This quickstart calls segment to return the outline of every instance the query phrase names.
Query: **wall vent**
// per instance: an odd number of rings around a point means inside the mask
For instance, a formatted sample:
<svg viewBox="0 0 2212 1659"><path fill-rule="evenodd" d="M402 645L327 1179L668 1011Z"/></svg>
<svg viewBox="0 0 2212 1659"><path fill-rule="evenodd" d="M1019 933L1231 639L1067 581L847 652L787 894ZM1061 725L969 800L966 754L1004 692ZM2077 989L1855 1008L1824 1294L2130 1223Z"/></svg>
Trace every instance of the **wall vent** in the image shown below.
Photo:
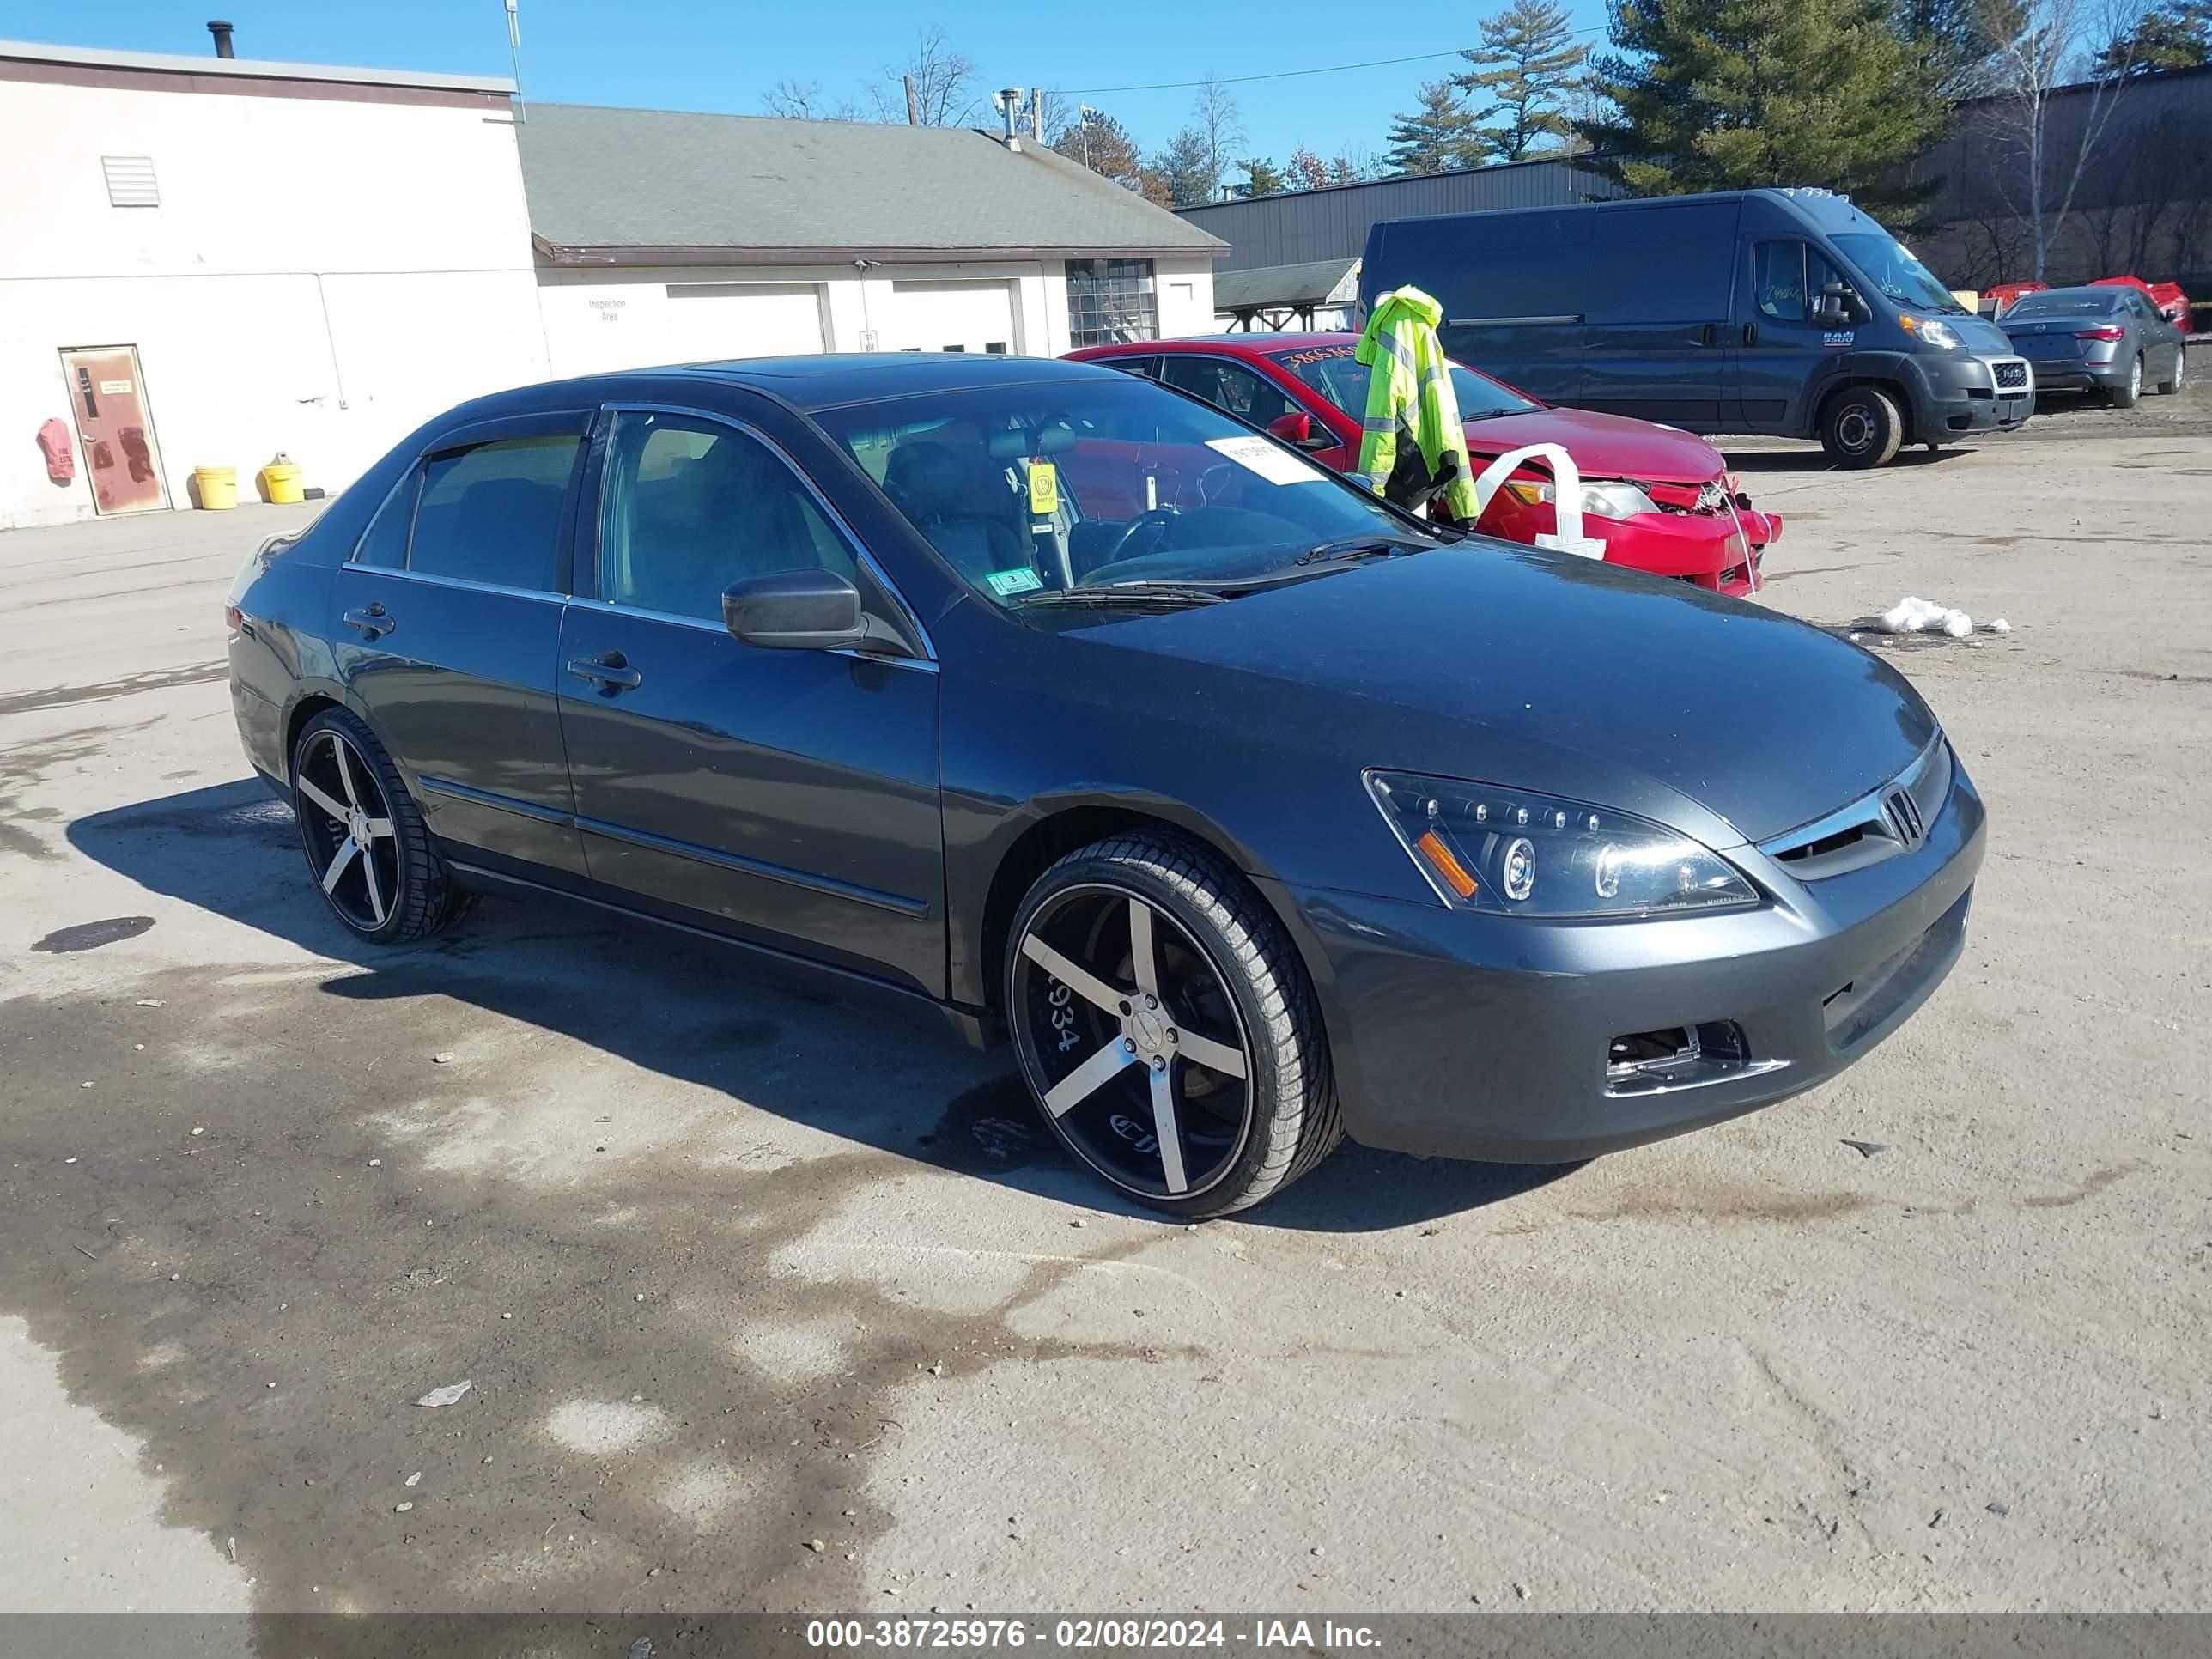
<svg viewBox="0 0 2212 1659"><path fill-rule="evenodd" d="M160 205L158 187L152 158L141 155L102 155L101 162L111 205L118 207L156 207Z"/></svg>

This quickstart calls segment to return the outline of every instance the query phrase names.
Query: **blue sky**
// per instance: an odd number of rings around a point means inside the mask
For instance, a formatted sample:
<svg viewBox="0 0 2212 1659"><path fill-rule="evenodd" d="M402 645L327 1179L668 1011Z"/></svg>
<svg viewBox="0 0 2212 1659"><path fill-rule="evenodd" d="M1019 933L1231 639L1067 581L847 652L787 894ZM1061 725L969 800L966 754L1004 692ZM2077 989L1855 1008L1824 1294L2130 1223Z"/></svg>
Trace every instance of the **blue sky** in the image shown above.
<svg viewBox="0 0 2212 1659"><path fill-rule="evenodd" d="M525 94L541 100L759 113L764 92L781 79L821 83L830 100L863 97L879 65L903 58L917 21L933 22L978 66L981 88L1015 83L1070 89L1122 119L1148 150L1160 146L1188 116L1192 92L1091 90L1194 80L1211 68L1228 77L1403 57L1428 46L1443 53L1475 39L1474 20L1499 2L1483 0L1452 13L1460 38L1428 23L1412 43L1401 28L1348 27L1341 0L1217 0L1206 6L1136 0L1112 6L1027 8L954 0L935 6L848 0L834 6L748 3L611 4L604 0L521 0ZM240 56L459 72L507 72L507 49L502 0L0 0L0 37L133 50L200 53L211 50L204 20L225 15L235 24ZM1303 141L1325 155L1359 144L1379 152L1393 112L1412 107L1419 83L1446 71L1449 59L1233 85L1254 148L1279 160ZM1601 0L1571 0L1578 25L1602 26Z"/></svg>

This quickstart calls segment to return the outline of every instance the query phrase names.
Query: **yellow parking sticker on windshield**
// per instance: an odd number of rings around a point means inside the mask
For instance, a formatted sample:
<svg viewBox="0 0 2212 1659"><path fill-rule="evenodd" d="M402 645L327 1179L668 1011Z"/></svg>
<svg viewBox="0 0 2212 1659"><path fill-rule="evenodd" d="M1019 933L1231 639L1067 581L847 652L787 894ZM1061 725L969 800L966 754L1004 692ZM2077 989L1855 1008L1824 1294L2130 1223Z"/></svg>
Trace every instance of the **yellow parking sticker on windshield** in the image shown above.
<svg viewBox="0 0 2212 1659"><path fill-rule="evenodd" d="M1050 461L1036 460L1030 463L1027 471L1029 502L1032 514L1047 517L1055 514L1059 508L1059 490L1056 468Z"/></svg>

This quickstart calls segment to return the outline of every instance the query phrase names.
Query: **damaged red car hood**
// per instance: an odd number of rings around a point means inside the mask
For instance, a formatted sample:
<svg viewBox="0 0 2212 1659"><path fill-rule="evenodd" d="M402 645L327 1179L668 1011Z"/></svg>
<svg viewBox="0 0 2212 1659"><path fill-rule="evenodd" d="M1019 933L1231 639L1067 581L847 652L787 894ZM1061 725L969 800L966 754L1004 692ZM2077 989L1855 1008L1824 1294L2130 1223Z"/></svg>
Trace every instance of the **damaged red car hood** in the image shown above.
<svg viewBox="0 0 2212 1659"><path fill-rule="evenodd" d="M1494 457L1527 444L1553 442L1565 447L1587 480L1623 479L1698 486L1720 477L1726 465L1719 451L1700 436L1645 421L1579 410L1551 408L1535 411L1468 422L1465 429L1471 458Z"/></svg>

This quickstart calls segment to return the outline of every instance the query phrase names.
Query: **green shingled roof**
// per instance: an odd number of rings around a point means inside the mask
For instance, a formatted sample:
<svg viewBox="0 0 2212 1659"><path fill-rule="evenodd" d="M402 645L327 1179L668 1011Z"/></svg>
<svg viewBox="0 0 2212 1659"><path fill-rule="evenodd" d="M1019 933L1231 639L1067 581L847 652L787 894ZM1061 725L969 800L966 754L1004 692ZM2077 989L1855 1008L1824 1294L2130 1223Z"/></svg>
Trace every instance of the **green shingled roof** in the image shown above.
<svg viewBox="0 0 2212 1659"><path fill-rule="evenodd" d="M969 129L774 118L532 103L517 133L532 232L544 255L557 263L602 263L690 250L796 259L1011 254L1182 254L1218 258L1225 243L1027 138L1016 154L992 135Z"/></svg>

